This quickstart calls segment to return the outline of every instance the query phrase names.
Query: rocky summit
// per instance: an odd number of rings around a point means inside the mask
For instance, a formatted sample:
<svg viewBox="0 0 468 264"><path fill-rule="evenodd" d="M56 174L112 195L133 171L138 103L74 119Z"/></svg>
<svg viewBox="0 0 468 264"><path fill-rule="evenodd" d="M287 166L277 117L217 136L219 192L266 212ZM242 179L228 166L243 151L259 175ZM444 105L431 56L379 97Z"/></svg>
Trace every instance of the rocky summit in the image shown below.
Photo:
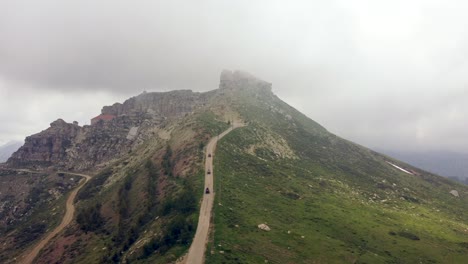
<svg viewBox="0 0 468 264"><path fill-rule="evenodd" d="M206 263L466 263L468 252L468 187L381 154L339 137L284 102L273 93L271 84L245 72L224 70L221 74L219 89L201 93L188 90L157 93L145 92L122 103L106 106L91 119L91 125L82 126L57 119L46 130L26 138L24 145L10 157L0 172L0 263L59 263L190 263L194 255ZM199 225L208 237L199 244L196 234ZM205 212L212 213L206 223L198 224ZM70 215L69 207L77 209ZM216 148L212 144L219 138Z"/></svg>

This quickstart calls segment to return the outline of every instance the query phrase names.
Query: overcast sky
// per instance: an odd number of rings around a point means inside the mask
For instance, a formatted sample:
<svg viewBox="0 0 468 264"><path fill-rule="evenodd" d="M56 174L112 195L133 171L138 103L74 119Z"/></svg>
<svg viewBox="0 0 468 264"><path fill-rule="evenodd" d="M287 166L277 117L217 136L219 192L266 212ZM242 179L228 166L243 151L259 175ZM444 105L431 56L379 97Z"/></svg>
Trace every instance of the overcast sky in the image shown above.
<svg viewBox="0 0 468 264"><path fill-rule="evenodd" d="M241 69L273 83L273 91L281 98L338 135L370 147L385 149L420 150L444 150L468 152L468 4L464 1L399 0L285 1L224 0L202 1L32 0L1 0L0 6L0 143L22 138L47 128L51 122L60 117L69 122L76 120L83 124L99 113L101 107L146 91L164 91L178 89L205 91L217 88L221 69Z"/></svg>

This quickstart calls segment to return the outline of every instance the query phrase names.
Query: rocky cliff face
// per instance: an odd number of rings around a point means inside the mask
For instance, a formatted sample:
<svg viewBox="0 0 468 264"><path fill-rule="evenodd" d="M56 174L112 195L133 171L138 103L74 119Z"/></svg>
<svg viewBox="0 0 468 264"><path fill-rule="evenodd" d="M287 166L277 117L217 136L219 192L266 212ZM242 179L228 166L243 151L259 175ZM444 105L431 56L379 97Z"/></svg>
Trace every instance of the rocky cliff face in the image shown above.
<svg viewBox="0 0 468 264"><path fill-rule="evenodd" d="M126 100L123 104L117 103L111 106L105 106L102 110L102 114L108 114L117 116L126 115L133 116L131 115L145 113L155 116L170 117L183 115L183 114L192 112L196 108L202 106L208 100L208 96L203 93L195 93L190 90L180 90L178 91L174 91L163 93L156 92L152 93L144 93Z"/></svg>
<svg viewBox="0 0 468 264"><path fill-rule="evenodd" d="M114 159L128 152L139 145L147 138L153 135L151 130L164 123L166 119L175 118L190 113L195 109L203 106L208 99L208 94L194 93L190 91L175 91L166 93L145 93L127 100L123 104L117 103L111 106L104 106L101 114L110 114L116 116L112 121L99 122L94 125L81 127L76 123L68 123L60 119L52 123L49 128L37 134L27 137L24 144L7 162L8 166L17 167L23 166L36 167L60 166L67 169L82 170L88 169L98 164Z"/></svg>
<svg viewBox="0 0 468 264"><path fill-rule="evenodd" d="M77 123L68 123L60 119L52 123L49 128L37 134L27 137L24 144L7 162L8 166L15 167L25 166L34 167L58 166L66 169L85 170L123 155L136 147L150 137L154 136L154 129L168 122L172 119L186 115L205 107L215 108L220 106L224 107L223 102L238 90L249 89L255 92L271 92L271 84L258 79L247 73L236 71L223 71L221 75L219 89L209 92L201 93L184 90L165 92L143 93L127 100L123 103L117 103L111 106L103 106L101 113L116 116L112 120L99 122L93 125L80 127Z"/></svg>
<svg viewBox="0 0 468 264"><path fill-rule="evenodd" d="M120 116L109 122L100 122L95 125L82 127L75 124L67 123L60 119L52 123L49 128L37 134L27 137L23 146L8 159L7 164L12 167L44 167L53 166L60 167L70 170L86 170L96 165L116 158L123 154L128 152L131 148L141 143L141 141L135 140L136 136L128 138L129 130L138 131L138 127L145 120L153 125L157 125L160 119L147 119L143 116L136 115L132 117L126 116ZM140 134L145 134L142 130Z"/></svg>
<svg viewBox="0 0 468 264"><path fill-rule="evenodd" d="M36 165L50 165L61 161L67 156L66 151L72 144L75 137L80 133L81 129L76 123L74 124L66 123L63 119L58 119L50 124L51 127L37 134L30 136L25 139L25 143L19 150L14 153L7 163L14 166L19 166L35 164Z"/></svg>

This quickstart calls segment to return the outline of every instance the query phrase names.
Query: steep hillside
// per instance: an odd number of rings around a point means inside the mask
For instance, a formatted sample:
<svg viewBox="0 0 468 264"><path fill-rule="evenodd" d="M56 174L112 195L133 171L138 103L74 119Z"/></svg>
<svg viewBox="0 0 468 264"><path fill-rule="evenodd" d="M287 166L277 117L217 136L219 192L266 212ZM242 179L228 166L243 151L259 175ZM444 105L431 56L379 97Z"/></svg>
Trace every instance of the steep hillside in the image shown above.
<svg viewBox="0 0 468 264"><path fill-rule="evenodd" d="M19 171L8 169L0 168L0 263L12 262L16 262L14 257L19 255L27 248L31 246L36 242L49 230L60 223L61 218L65 211L64 205L67 195L78 183L80 179L78 177L50 172L37 172Z"/></svg>
<svg viewBox="0 0 468 264"><path fill-rule="evenodd" d="M206 263L441 263L464 263L468 250L468 187L420 170L337 137L275 96L270 84L246 73L225 71L221 75L219 89L204 93L177 91L165 93L143 93L124 102L105 107L90 127L58 120L42 132L27 138L25 144L8 161L9 168L29 168L54 174L54 170L84 171L94 176L77 194L75 221L49 243L38 256L34 263L173 263L187 252L197 225L199 202L203 194L204 152L209 139L227 129L233 120L243 120L247 125L232 132L220 141L214 154L215 188L214 226L208 247ZM17 229L11 228L3 232L16 250L3 251L0 261L7 263L13 262L35 241L16 247ZM29 213L23 223L35 223L41 219ZM43 206L43 212L58 206L63 199Z"/></svg>
<svg viewBox="0 0 468 264"><path fill-rule="evenodd" d="M188 247L195 231L197 215L197 203L202 193L203 185L203 148L212 133L217 133L228 127L225 122L216 121L213 115L202 113L188 116L166 126L170 131L170 138L155 137L97 174L78 195L78 211L75 224L46 248L37 263L49 263L57 259L64 263L110 263L126 261L145 263L167 263L176 260Z"/></svg>
<svg viewBox="0 0 468 264"><path fill-rule="evenodd" d="M249 122L248 126L235 131L219 142L215 167L216 173L215 230L208 251L208 263L422 263L465 263L468 252L468 188L464 186L384 156L333 135L316 123L284 103L271 93L267 92L259 96L238 93L235 101L241 117ZM265 223L271 231L265 231L257 226Z"/></svg>
<svg viewBox="0 0 468 264"><path fill-rule="evenodd" d="M67 123L60 119L52 123L50 128L27 138L25 143L8 161L6 165L11 168L27 168L32 170L53 172L55 170L84 171L95 176L78 192L76 220L49 243L34 263L48 263L58 261L62 263L96 263L133 262L164 263L174 261L186 251L195 232L198 202L202 195L203 183L203 150L209 139L228 128L229 119L235 117L220 90L210 92L198 93L187 91L176 91L165 93L144 93L125 102L103 107L101 115L94 119L92 125L81 127L76 123ZM21 257L18 250L5 253L3 261ZM35 218L31 215L25 222L36 222ZM15 231L5 234L15 240ZM27 245L37 242L38 237Z"/></svg>

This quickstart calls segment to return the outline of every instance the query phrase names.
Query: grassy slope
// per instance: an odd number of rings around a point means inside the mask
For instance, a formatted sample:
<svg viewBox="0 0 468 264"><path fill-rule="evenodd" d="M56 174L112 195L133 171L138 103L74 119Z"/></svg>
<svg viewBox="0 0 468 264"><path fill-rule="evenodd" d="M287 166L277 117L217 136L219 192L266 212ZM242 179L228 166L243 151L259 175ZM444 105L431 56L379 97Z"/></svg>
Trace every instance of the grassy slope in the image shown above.
<svg viewBox="0 0 468 264"><path fill-rule="evenodd" d="M468 252L468 191L466 187L424 172L419 176L408 175L386 164L386 158L328 133L321 127L273 97L264 96L260 99L240 98L245 103L239 108L244 118L250 121L249 126L233 132L220 142L215 159L216 175L215 230L214 241L208 248L208 263L262 263L266 260L273 263L465 263ZM282 136L299 157L298 159L283 159L268 154L268 150L253 155L244 151L253 144L260 143L265 138L264 131ZM273 229L268 233L257 228L259 223L266 223ZM457 199L448 193L455 188L462 194ZM408 167L404 164L394 161L401 166Z"/></svg>

